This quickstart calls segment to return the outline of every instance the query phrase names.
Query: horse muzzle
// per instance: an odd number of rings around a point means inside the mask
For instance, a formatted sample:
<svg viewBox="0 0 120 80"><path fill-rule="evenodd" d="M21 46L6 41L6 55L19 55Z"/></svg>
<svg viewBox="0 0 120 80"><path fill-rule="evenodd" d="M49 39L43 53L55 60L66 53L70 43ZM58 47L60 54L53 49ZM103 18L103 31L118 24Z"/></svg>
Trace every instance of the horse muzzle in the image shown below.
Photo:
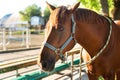
<svg viewBox="0 0 120 80"><path fill-rule="evenodd" d="M53 70L54 68L55 63L47 61L42 61L41 63L41 67L43 71L49 71L49 72Z"/></svg>
<svg viewBox="0 0 120 80"><path fill-rule="evenodd" d="M55 60L53 59L46 59L44 60L38 60L38 64L40 68L42 71L46 71L49 72L53 70L55 65Z"/></svg>

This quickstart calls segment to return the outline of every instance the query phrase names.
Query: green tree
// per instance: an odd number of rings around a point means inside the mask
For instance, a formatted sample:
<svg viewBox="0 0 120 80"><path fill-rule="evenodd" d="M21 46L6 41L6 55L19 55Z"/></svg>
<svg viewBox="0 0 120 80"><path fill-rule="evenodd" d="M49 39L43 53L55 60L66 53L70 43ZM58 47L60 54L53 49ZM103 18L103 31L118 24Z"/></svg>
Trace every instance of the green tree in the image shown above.
<svg viewBox="0 0 120 80"><path fill-rule="evenodd" d="M33 4L25 8L25 10L18 12L22 15L22 19L25 20L26 20L30 22L31 17L34 16L41 16L41 8L36 5L37 4Z"/></svg>
<svg viewBox="0 0 120 80"><path fill-rule="evenodd" d="M113 4L112 0L77 0L79 1L87 8L91 9L97 12L101 12L102 10L102 13L109 15L109 12L113 6Z"/></svg>
<svg viewBox="0 0 120 80"><path fill-rule="evenodd" d="M77 0L79 1L87 8L91 9L98 12L99 10L100 12L101 7L100 9L101 6L99 0Z"/></svg>
<svg viewBox="0 0 120 80"><path fill-rule="evenodd" d="M44 19L47 21L50 15L50 10L46 7L44 11Z"/></svg>

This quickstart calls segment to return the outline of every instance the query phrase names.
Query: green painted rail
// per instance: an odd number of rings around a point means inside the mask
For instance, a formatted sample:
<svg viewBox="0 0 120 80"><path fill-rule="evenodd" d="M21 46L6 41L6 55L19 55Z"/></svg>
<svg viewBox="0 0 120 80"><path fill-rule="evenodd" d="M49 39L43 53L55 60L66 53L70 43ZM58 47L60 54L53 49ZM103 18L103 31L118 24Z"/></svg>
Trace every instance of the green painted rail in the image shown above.
<svg viewBox="0 0 120 80"><path fill-rule="evenodd" d="M52 72L48 73L37 71L30 74L25 74L27 75L22 76L12 79L13 80L40 80L42 78L46 77L55 73L63 70L69 67L70 67L71 63L72 62L67 62L69 63L63 63L55 67L55 68ZM80 60L79 59L75 59L77 60L74 60L74 65L75 65L79 64Z"/></svg>

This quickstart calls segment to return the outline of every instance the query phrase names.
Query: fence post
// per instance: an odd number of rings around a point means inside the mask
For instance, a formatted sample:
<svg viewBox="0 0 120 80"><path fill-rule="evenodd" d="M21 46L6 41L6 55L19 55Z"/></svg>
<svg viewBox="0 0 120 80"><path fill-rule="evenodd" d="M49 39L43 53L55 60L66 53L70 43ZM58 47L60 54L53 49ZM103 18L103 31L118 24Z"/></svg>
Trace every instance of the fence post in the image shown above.
<svg viewBox="0 0 120 80"><path fill-rule="evenodd" d="M22 45L26 44L25 43L25 39L26 39L24 34L25 32L23 29L22 34Z"/></svg>
<svg viewBox="0 0 120 80"><path fill-rule="evenodd" d="M26 31L26 48L29 48L29 28L27 26Z"/></svg>
<svg viewBox="0 0 120 80"><path fill-rule="evenodd" d="M82 63L82 56L83 46L80 51L80 63L79 64L81 65ZM80 80L83 80L81 79L82 77L82 73L81 75L82 68L80 65L79 69L79 72Z"/></svg>
<svg viewBox="0 0 120 80"><path fill-rule="evenodd" d="M73 76L74 64L74 54L72 54L71 57L72 57L71 66L71 80L73 80Z"/></svg>
<svg viewBox="0 0 120 80"><path fill-rule="evenodd" d="M3 29L2 42L3 44L2 45L4 52L6 49L6 29L4 27Z"/></svg>
<svg viewBox="0 0 120 80"><path fill-rule="evenodd" d="M21 76L18 71L18 69L16 69L16 77L17 77Z"/></svg>

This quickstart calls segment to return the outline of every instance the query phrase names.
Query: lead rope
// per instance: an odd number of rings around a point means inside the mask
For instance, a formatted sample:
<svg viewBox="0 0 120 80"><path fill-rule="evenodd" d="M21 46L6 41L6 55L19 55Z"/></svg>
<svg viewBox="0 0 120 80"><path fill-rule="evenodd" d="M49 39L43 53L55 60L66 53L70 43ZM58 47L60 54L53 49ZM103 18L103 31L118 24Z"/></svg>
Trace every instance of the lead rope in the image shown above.
<svg viewBox="0 0 120 80"><path fill-rule="evenodd" d="M82 78L81 73L82 68L86 67L86 65L92 63L95 59L99 57L99 56L105 49L108 45L108 44L110 41L110 39L112 31L112 22L109 18L105 17L109 22L110 24L110 29L108 38L105 44L101 50L95 55L97 56L95 56L89 61L85 63L81 63L81 61L80 62L78 65L74 65L73 62L71 63L72 71L73 73L73 67L80 67L79 71L80 75L79 73L80 79L81 80L81 76ZM72 14L72 22L74 23L72 29L72 33L71 37L72 35L76 43L75 34L74 36L75 32L75 28L76 24L74 20L74 16ZM81 59L81 55L83 50L83 47L80 52L80 59ZM73 79L72 76L71 79ZM67 59L67 57L65 58ZM67 60L66 61L67 64ZM73 61L73 60L72 59L72 61Z"/></svg>
<svg viewBox="0 0 120 80"><path fill-rule="evenodd" d="M112 30L112 22L109 18L105 17L109 22L110 24L110 29L108 38L105 44L101 50L95 55L97 56L95 56L89 61L85 63L81 63L82 57L81 58L82 55L83 47L81 48L80 53L80 59L81 59L78 65L74 65L74 64L71 65L72 69L72 71L71 71L73 75L73 67L79 67L79 72L80 80L82 79L82 75L81 74L82 68L86 67L86 65L92 63L95 59L99 57L99 56L105 49L108 45L110 41ZM73 78L71 76L71 80L73 80ZM72 61L73 61L73 60L72 59Z"/></svg>
<svg viewBox="0 0 120 80"><path fill-rule="evenodd" d="M86 66L86 65L92 63L97 57L98 59L98 57L105 49L108 45L108 44L110 41L110 39L112 31L112 22L108 17L104 17L109 21L110 25L110 29L108 38L105 44L101 50L95 55L97 56L95 56L90 60L88 62L77 65L74 66L77 67L81 66L82 68Z"/></svg>

